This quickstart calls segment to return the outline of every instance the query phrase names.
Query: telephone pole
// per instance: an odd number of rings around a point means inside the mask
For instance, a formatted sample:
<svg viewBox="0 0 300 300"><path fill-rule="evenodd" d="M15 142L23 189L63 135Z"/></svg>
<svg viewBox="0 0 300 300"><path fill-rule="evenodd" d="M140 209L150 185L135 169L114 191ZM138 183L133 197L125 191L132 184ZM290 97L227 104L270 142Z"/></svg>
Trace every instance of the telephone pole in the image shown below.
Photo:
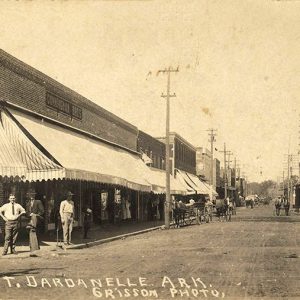
<svg viewBox="0 0 300 300"><path fill-rule="evenodd" d="M283 171L283 196L285 196L285 189L284 176L284 169Z"/></svg>
<svg viewBox="0 0 300 300"><path fill-rule="evenodd" d="M161 97L166 98L166 189L165 210L165 228L168 229L170 228L170 205L171 201L170 188L170 144L169 135L170 129L169 131L170 123L170 98L175 97L176 97L176 93L170 94L170 77L171 73L175 73L179 72L179 68L175 69L171 67L170 67L163 70L159 70L159 73L167 73L167 92L166 94L162 93Z"/></svg>
<svg viewBox="0 0 300 300"><path fill-rule="evenodd" d="M289 154L289 152L288 151L287 158L287 196L289 201L291 201L291 195L293 195L293 168L295 164L296 163L300 164L297 158L297 155L293 154ZM286 166L283 167L286 168Z"/></svg>
<svg viewBox="0 0 300 300"><path fill-rule="evenodd" d="M220 151L218 152L224 153L224 196L226 200L227 197L227 167L226 154L231 153L231 151L226 151L226 143L224 143L224 151Z"/></svg>
<svg viewBox="0 0 300 300"><path fill-rule="evenodd" d="M210 199L212 202L213 196L214 180L213 181L214 175L214 160L213 155L214 151L214 147L213 145L216 140L215 141L215 137L217 134L213 132L218 131L215 129L211 128L206 131L210 132L208 134L210 137L209 141L211 144L211 171L210 182L211 186L210 191Z"/></svg>

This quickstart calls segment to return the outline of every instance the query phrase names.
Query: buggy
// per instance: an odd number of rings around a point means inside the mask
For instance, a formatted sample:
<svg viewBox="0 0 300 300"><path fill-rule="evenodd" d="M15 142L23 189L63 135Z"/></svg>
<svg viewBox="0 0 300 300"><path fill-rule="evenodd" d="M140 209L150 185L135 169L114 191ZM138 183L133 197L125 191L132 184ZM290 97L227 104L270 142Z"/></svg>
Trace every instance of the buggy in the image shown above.
<svg viewBox="0 0 300 300"><path fill-rule="evenodd" d="M227 221L231 221L231 217L233 212L233 207L231 202L229 205L228 205L224 199L217 199L216 202L216 213L219 219L220 222L222 217L224 219Z"/></svg>

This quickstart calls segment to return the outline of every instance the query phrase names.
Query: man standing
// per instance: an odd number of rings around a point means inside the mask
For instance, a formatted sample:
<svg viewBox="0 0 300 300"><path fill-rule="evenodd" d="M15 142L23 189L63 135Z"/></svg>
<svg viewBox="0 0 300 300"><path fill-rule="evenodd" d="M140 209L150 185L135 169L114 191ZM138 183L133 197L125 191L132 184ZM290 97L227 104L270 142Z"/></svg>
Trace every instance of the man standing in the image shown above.
<svg viewBox="0 0 300 300"><path fill-rule="evenodd" d="M17 254L17 253L15 249L16 241L18 234L18 221L21 215L26 214L25 210L20 204L16 203L16 199L14 194L10 194L9 197L9 203L4 204L0 209L0 214L3 219L5 222L5 238L4 247L2 255L7 255L8 249L10 245L12 255L13 254Z"/></svg>
<svg viewBox="0 0 300 300"><path fill-rule="evenodd" d="M40 232L40 226L39 226L43 217L44 211L44 207L42 201L40 200L35 199L35 197L36 193L34 189L30 188L27 193L27 196L28 200L26 210L27 212L27 216L30 217L30 221L27 227L29 230L29 237L30 253L31 251L30 256L36 256L35 251L39 250L40 249L38 236Z"/></svg>
<svg viewBox="0 0 300 300"><path fill-rule="evenodd" d="M73 227L74 217L74 203L72 200L72 196L74 195L70 190L67 194L67 199L62 201L60 205L60 213L63 230L63 234L64 244L66 245L70 245L71 243L71 235Z"/></svg>

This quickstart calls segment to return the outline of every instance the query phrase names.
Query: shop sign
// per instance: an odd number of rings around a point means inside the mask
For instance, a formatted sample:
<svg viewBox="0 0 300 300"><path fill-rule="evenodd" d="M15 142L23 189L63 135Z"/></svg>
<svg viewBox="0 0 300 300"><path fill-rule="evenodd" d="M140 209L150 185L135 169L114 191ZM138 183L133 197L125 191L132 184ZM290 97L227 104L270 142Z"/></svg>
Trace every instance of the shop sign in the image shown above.
<svg viewBox="0 0 300 300"><path fill-rule="evenodd" d="M102 220L106 220L108 217L106 209L107 207L108 196L108 192L104 191L106 192L101 192L101 199L100 197L101 205L101 218Z"/></svg>
<svg viewBox="0 0 300 300"><path fill-rule="evenodd" d="M46 105L51 108L57 111L58 112L63 113L68 115L72 118L76 118L77 119L82 120L82 109L79 107L55 95L48 92L46 95Z"/></svg>

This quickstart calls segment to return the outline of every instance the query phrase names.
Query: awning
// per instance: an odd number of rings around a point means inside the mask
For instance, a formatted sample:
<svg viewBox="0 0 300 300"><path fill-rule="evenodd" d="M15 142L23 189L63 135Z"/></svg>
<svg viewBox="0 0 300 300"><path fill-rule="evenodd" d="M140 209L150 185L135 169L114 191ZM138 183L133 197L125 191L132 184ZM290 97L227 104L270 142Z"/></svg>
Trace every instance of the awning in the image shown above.
<svg viewBox="0 0 300 300"><path fill-rule="evenodd" d="M213 196L218 196L218 194L216 190L209 184L205 182L201 182L206 186L207 186L207 187L210 191L212 187L212 190Z"/></svg>
<svg viewBox="0 0 300 300"><path fill-rule="evenodd" d="M177 169L176 172L176 178L181 184L182 185L186 188L188 194L194 194L196 192L196 188L194 184L185 176L184 171L181 171Z"/></svg>
<svg viewBox="0 0 300 300"><path fill-rule="evenodd" d="M31 140L31 147L34 146L38 151L35 152L31 150L25 149L25 153L31 152L30 158L28 155L28 160L36 162L27 174L36 180L40 180L51 177L58 179L59 178L86 180L124 186L135 190L146 191L151 191L151 186L146 180L144 174L149 171L139 156L113 146L109 145L97 140L72 131L51 123L37 119L14 110L9 111L19 124L19 126L26 135ZM41 153L59 168L54 177L51 169L47 169L47 165L41 164L40 157Z"/></svg>
<svg viewBox="0 0 300 300"><path fill-rule="evenodd" d="M35 173L39 171L45 172L44 170L51 170L55 171L60 169L61 167L49 159L38 149L34 145L5 111L1 110L0 112L1 116L0 135L1 142L0 145L0 176L17 176L24 180L30 177L29 173Z"/></svg>
<svg viewBox="0 0 300 300"><path fill-rule="evenodd" d="M147 180L152 186L152 191L155 193L166 193L166 172L163 170L158 169L149 167L149 169L150 173L147 173ZM170 193L176 195L185 195L187 192L186 187L183 185L176 179L171 175L170 176Z"/></svg>
<svg viewBox="0 0 300 300"><path fill-rule="evenodd" d="M198 194L206 195L210 195L211 191L211 186L201 181L196 175L177 169L178 180L179 179L185 182L185 184L189 186L190 188L191 189ZM219 194L213 189L212 191L215 196Z"/></svg>
<svg viewBox="0 0 300 300"><path fill-rule="evenodd" d="M0 138L0 176L3 177L14 177L18 176L21 177L25 176L26 171L26 167L22 162L17 156L15 149L11 145L6 137L5 128L3 122L3 114L1 111Z"/></svg>
<svg viewBox="0 0 300 300"><path fill-rule="evenodd" d="M209 187L203 182L195 175L190 173L185 172L186 176L191 180L196 187L197 193L200 194L209 195L211 192L210 187Z"/></svg>

